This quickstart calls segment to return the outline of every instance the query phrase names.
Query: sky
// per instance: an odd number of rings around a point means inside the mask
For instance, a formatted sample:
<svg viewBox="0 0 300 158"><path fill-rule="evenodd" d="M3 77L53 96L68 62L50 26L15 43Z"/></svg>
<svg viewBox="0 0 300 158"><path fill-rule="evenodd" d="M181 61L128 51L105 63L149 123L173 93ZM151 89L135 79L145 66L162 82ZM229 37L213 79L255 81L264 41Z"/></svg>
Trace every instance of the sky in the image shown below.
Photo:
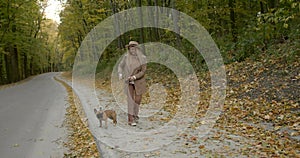
<svg viewBox="0 0 300 158"><path fill-rule="evenodd" d="M48 4L45 10L46 17L50 19L52 19L58 23L60 23L59 12L60 14L60 12L63 8L63 7L60 1L58 0L48 0Z"/></svg>

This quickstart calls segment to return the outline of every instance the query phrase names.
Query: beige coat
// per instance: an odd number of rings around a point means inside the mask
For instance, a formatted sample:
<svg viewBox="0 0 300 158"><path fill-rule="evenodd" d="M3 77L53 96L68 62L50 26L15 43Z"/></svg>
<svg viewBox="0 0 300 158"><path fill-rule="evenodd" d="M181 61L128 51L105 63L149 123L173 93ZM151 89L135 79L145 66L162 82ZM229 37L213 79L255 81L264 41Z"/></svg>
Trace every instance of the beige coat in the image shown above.
<svg viewBox="0 0 300 158"><path fill-rule="evenodd" d="M134 81L135 88L136 92L137 95L141 95L145 93L147 91L147 87L145 78L146 66L146 56L141 53L143 52L137 51L138 61L139 59L139 64L132 66L135 68L133 69L129 67L130 63L127 62L131 61L129 59L132 55L127 52L124 56L122 60L120 62L118 68L118 73L123 75L122 76L125 78L125 92L127 93L128 89L128 84L130 83L126 82L126 80L129 76L135 76L136 78ZM133 70L130 70L131 69Z"/></svg>

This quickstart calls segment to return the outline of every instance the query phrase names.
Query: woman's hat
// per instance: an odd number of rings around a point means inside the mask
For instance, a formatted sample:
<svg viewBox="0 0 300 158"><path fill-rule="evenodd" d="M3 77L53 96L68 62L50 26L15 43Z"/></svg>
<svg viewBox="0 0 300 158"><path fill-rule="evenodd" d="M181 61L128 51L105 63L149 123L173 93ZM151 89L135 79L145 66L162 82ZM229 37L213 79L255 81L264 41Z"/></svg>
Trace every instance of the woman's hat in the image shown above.
<svg viewBox="0 0 300 158"><path fill-rule="evenodd" d="M132 46L138 46L139 45L138 42L134 41L130 41L128 45L126 45L126 48L128 48Z"/></svg>

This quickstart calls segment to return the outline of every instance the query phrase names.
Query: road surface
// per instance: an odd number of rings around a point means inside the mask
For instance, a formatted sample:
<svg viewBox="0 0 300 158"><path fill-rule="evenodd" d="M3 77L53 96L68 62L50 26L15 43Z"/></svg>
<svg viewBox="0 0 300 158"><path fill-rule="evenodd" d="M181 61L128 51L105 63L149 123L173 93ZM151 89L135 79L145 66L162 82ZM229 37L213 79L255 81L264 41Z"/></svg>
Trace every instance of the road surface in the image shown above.
<svg viewBox="0 0 300 158"><path fill-rule="evenodd" d="M47 73L35 77L28 81L9 88L0 89L0 153L2 158L24 158L47 157L55 158L56 157L63 157L63 155L66 150L63 146L63 142L66 138L67 132L63 125L64 118L67 105L66 99L67 95L65 89L61 84L54 80L54 77L60 73Z"/></svg>

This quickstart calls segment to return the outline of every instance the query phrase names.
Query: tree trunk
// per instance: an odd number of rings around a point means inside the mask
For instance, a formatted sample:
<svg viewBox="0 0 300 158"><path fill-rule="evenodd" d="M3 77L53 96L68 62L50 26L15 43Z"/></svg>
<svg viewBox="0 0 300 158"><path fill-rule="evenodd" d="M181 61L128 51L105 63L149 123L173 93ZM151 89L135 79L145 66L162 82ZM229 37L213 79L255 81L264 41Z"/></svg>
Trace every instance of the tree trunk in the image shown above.
<svg viewBox="0 0 300 158"><path fill-rule="evenodd" d="M34 71L35 73L34 69L33 62L33 57L31 57L30 62L30 75L34 75L35 74Z"/></svg>
<svg viewBox="0 0 300 158"><path fill-rule="evenodd" d="M267 8L274 14L277 10L278 0L268 0L269 7ZM274 34L271 34L272 37L270 38L275 39L280 38L281 36L279 32L280 31L277 31L276 23L275 22L271 22L273 31L274 31Z"/></svg>
<svg viewBox="0 0 300 158"><path fill-rule="evenodd" d="M237 33L236 29L237 30L236 26L235 13L234 9L235 7L235 0L229 0L230 13L230 17L231 31L232 36L233 40L233 42L237 42Z"/></svg>
<svg viewBox="0 0 300 158"><path fill-rule="evenodd" d="M77 4L79 8L80 14L81 12L81 17L80 18L82 22L83 26L83 29L85 36L88 32L88 25L84 17L83 6L82 1L80 0L75 1Z"/></svg>
<svg viewBox="0 0 300 158"><path fill-rule="evenodd" d="M114 25L115 35L118 35L116 34L120 35L120 28L119 19L116 13L117 13L116 2L114 0L110 0L110 2L114 18ZM123 44L120 36L117 38L118 42L118 46L119 48L123 48Z"/></svg>
<svg viewBox="0 0 300 158"><path fill-rule="evenodd" d="M27 63L28 65L27 61L28 63L28 58L26 53L24 53L23 64L23 70L24 78L30 77L29 76L28 70L28 66Z"/></svg>
<svg viewBox="0 0 300 158"><path fill-rule="evenodd" d="M268 4L269 4L271 9L277 8L278 4L278 0L268 0Z"/></svg>
<svg viewBox="0 0 300 158"><path fill-rule="evenodd" d="M17 46L18 45L14 44L13 43L12 50L10 51L12 55L11 57L12 61L12 76L13 74L12 82L16 82L20 80L19 65L18 50ZM12 27L12 31L14 34L17 30L17 27L15 23L15 22L14 20Z"/></svg>
<svg viewBox="0 0 300 158"><path fill-rule="evenodd" d="M0 54L0 85L3 84L4 84L4 79L3 66L4 68L3 59L3 54Z"/></svg>
<svg viewBox="0 0 300 158"><path fill-rule="evenodd" d="M144 30L143 26L144 28L143 21L143 17L142 8L140 8L142 4L141 0L137 0L137 7L139 7L137 10L139 16L140 26L140 30L139 28L140 32L140 36L139 36L140 38L139 43L144 43ZM144 51L144 48L141 49Z"/></svg>
<svg viewBox="0 0 300 158"><path fill-rule="evenodd" d="M156 15L154 20L155 24L155 34L156 40L159 40L160 38L158 25L159 21L159 13L158 4L158 0L154 0L154 5L157 6L155 10L155 15Z"/></svg>
<svg viewBox="0 0 300 158"><path fill-rule="evenodd" d="M175 4L175 0L173 0L171 1L172 9L175 9L173 10L172 11L172 15L174 26L174 28L176 33L175 37L176 35L176 41L178 46L180 47L182 46L180 34L180 29L178 25L179 17L180 17L180 13L175 10L176 8Z"/></svg>
<svg viewBox="0 0 300 158"><path fill-rule="evenodd" d="M15 46L9 46L9 52L10 52L8 56L7 54L6 60L6 64L8 65L6 65L8 77L8 82L10 83L17 82L19 79L18 64L17 59L18 61L17 54L18 56L17 52L17 48L16 50Z"/></svg>
<svg viewBox="0 0 300 158"><path fill-rule="evenodd" d="M266 34L265 25L263 28L263 41L264 45L262 49L263 51L267 49L267 45ZM261 14L264 14L266 12L264 6L264 4L261 0L260 2ZM265 19L263 19L263 23L265 23Z"/></svg>
<svg viewBox="0 0 300 158"><path fill-rule="evenodd" d="M5 83L11 83L12 77L11 72L12 74L11 65L11 58L9 53L8 55L4 55L5 65L6 71L5 69L7 76L7 82Z"/></svg>
<svg viewBox="0 0 300 158"><path fill-rule="evenodd" d="M16 82L21 80L20 75L19 60L19 54L17 46L18 45L14 45L14 59L15 57L14 61L14 65L12 66L14 66L14 70L16 74L15 78L16 77L15 83Z"/></svg>
<svg viewBox="0 0 300 158"><path fill-rule="evenodd" d="M149 12L147 16L150 17L147 19L149 19L151 24L154 25L155 20L154 19L154 15L155 15L152 9L149 9ZM149 28L149 32L146 34L149 35L149 40L152 41L155 39L155 33L154 35L155 29L156 28ZM152 0L147 0L148 6L153 6Z"/></svg>

